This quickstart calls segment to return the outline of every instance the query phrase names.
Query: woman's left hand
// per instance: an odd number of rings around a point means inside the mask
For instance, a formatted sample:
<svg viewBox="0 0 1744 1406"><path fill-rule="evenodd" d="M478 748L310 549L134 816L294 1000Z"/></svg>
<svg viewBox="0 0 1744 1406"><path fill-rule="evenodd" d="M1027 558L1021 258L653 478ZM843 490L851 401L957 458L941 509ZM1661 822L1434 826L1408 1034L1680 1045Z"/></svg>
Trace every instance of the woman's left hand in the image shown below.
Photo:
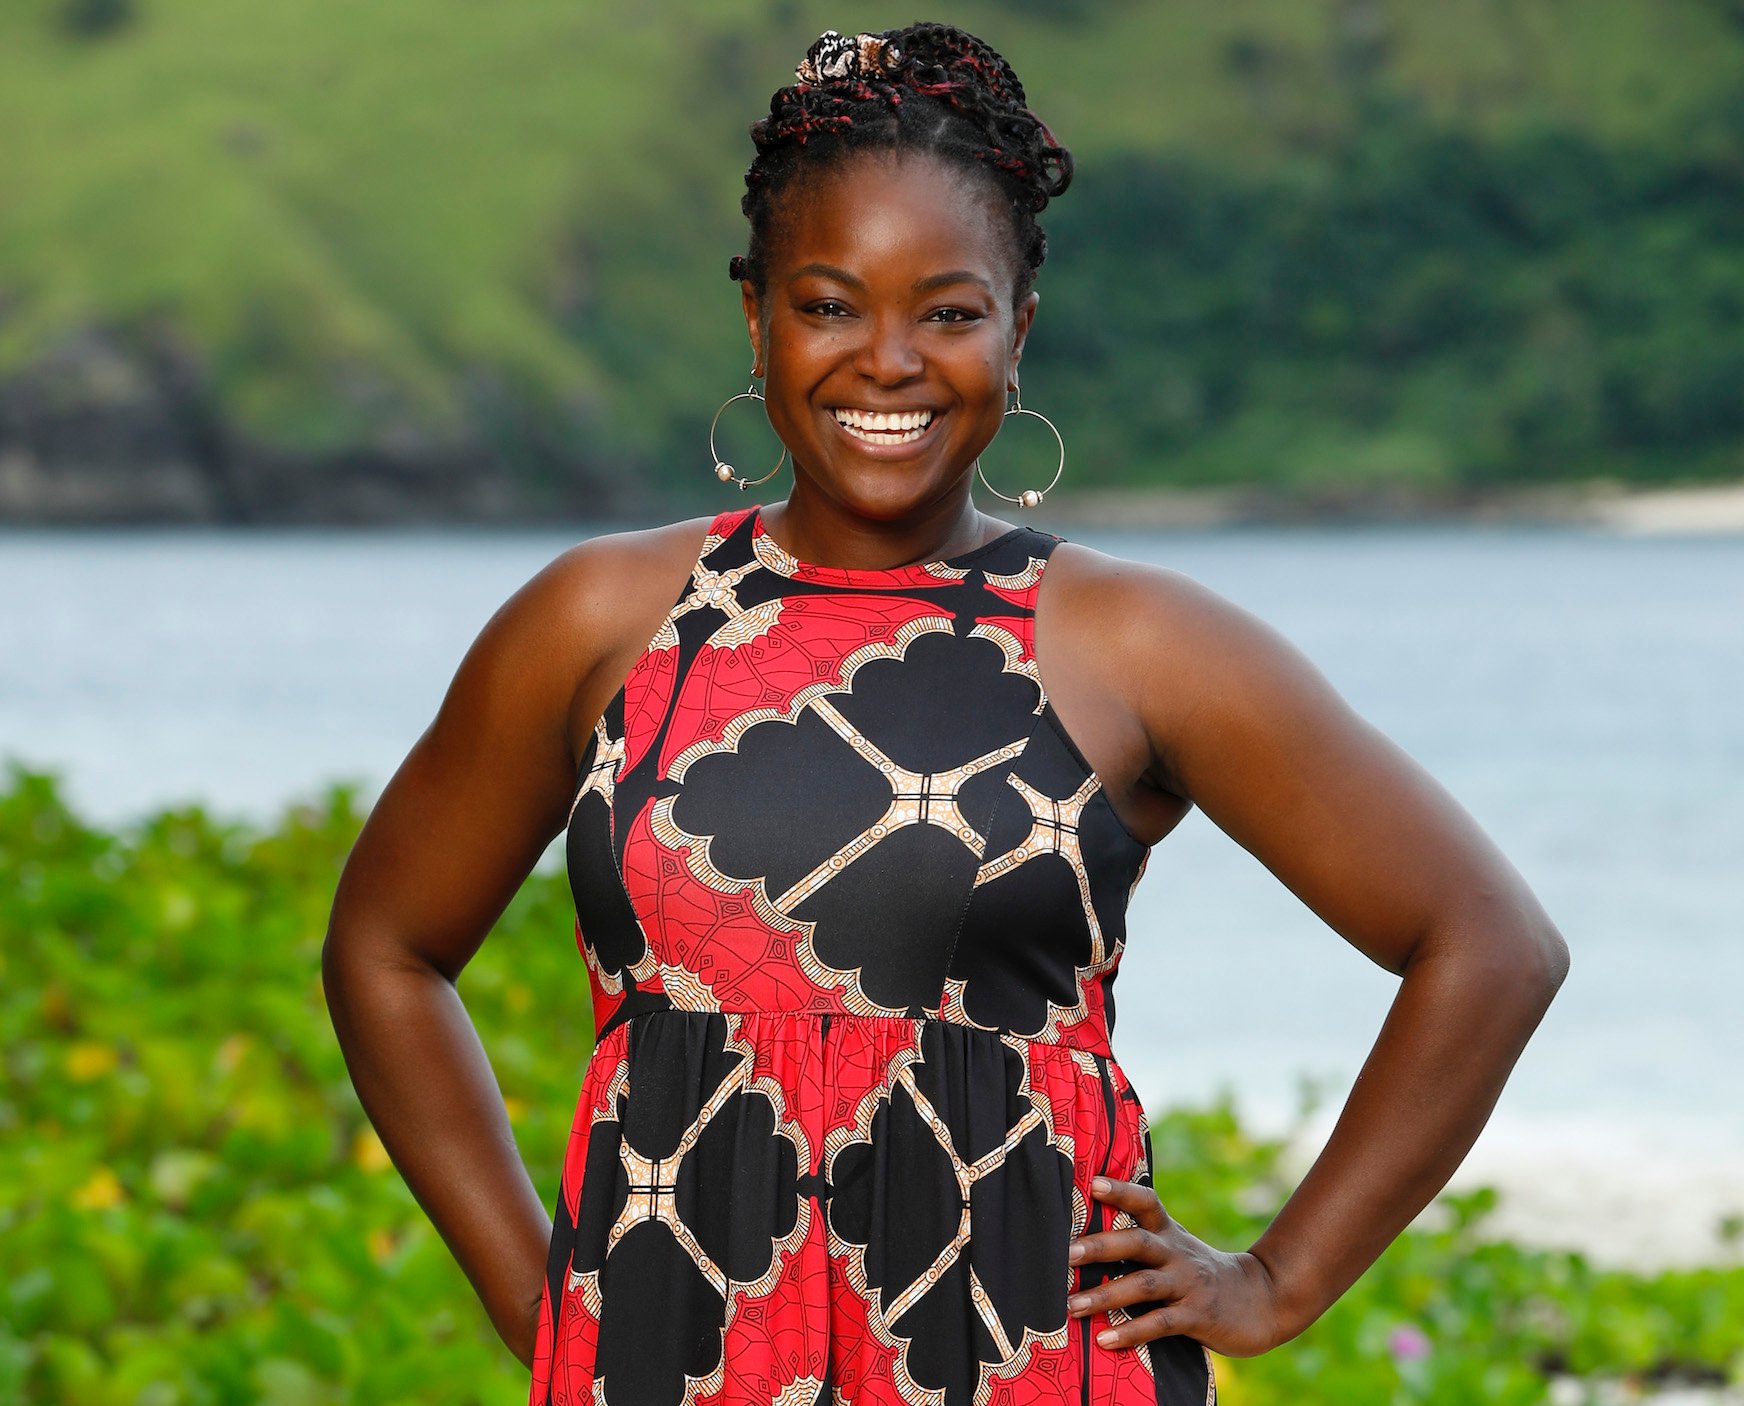
<svg viewBox="0 0 1744 1406"><path fill-rule="evenodd" d="M1160 1305L1097 1334L1097 1341L1105 1347L1124 1348L1169 1335L1187 1335L1212 1351L1228 1357L1250 1357L1264 1353L1295 1335L1281 1327L1282 1315L1269 1272L1252 1253L1219 1251L1197 1238L1168 1215L1152 1187L1130 1181L1096 1177L1090 1187L1098 1200L1128 1214L1137 1225L1082 1236L1071 1242L1068 1253L1071 1264L1084 1265L1096 1261L1130 1262L1145 1266L1069 1296L1068 1311L1074 1318L1137 1305Z"/></svg>

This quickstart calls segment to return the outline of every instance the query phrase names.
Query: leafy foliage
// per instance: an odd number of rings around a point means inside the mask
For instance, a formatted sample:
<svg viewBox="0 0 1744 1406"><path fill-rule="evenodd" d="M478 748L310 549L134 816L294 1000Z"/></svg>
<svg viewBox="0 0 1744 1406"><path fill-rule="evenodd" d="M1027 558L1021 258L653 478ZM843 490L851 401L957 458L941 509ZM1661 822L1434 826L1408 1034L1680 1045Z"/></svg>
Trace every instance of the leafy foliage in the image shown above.
<svg viewBox="0 0 1744 1406"><path fill-rule="evenodd" d="M0 1137L0 1399L114 1406L173 1406L251 1400L291 1406L382 1400L503 1401L525 1391L525 1372L498 1340L460 1271L394 1171L356 1102L323 1006L318 958L335 881L363 818L354 789L338 784L261 830L216 819L197 806L164 811L109 833L71 811L54 776L12 761L0 804ZM1330 1399L1353 1402L1508 1403L1544 1400L1546 1374L1744 1376L1744 1270L1714 1268L1642 1276L1594 1269L1579 1256L1486 1242L1480 1232L1494 1193L1445 1198L1446 1226L1406 1233L1328 1315L1288 1347L1261 1358L1217 1363L1226 1402L1242 1406ZM541 1194L552 1199L590 1025L563 875L535 870L461 981ZM1175 1217L1214 1244L1249 1244L1290 1189L1279 1168L1282 1143L1245 1132L1227 1098L1209 1107L1166 1109L1151 1124L1159 1192Z"/></svg>
<svg viewBox="0 0 1744 1406"><path fill-rule="evenodd" d="M1262 179L1229 175L1200 157L1146 158L1093 170L1053 222L1060 256L1037 328L1036 378L1069 413L1077 476L1094 482L1279 482L1309 489L1394 483L1442 490L1606 476L1648 481L1744 468L1744 259L1734 255L1744 231L1744 102L1731 95L1705 112L1670 150L1605 146L1561 127L1530 128L1493 141L1426 120L1407 103L1377 100L1358 132L1330 158Z"/></svg>

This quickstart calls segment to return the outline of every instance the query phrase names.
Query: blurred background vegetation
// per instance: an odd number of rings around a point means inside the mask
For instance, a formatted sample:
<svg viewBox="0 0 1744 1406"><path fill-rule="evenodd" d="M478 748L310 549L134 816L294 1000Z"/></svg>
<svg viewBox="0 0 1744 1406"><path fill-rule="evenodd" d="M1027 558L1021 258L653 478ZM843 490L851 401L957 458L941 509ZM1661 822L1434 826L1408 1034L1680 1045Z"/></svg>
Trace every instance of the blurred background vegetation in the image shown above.
<svg viewBox="0 0 1744 1406"><path fill-rule="evenodd" d="M0 787L0 1269L0 1401L115 1406L347 1406L356 1402L503 1403L524 1400L528 1374L500 1342L458 1267L397 1174L356 1101L324 1007L318 961L334 882L364 817L354 789L336 784L262 828L221 820L197 805L162 810L110 831L71 810L56 775L10 762ZM1744 1264L1638 1272L1596 1267L1576 1252L1529 1249L1484 1234L1497 1194L1485 1188L1441 1197L1439 1216L1405 1234L1333 1309L1283 1352L1216 1363L1222 1406L1608 1404L1660 1386L1744 1383ZM550 1204L591 1037L573 949L550 937L574 924L564 876L536 870L458 984L495 1067L518 1144ZM1151 1135L1160 1192L1174 1215L1214 1245L1251 1244L1293 1187L1277 1141L1246 1132L1227 1102L1153 1112Z"/></svg>
<svg viewBox="0 0 1744 1406"><path fill-rule="evenodd" d="M738 206L753 120L820 28L884 28L913 16L860 2L653 0L631 8L534 0L497 8L450 0L320 1L243 9L215 0L17 0L0 11L0 521L481 520L671 512L719 502L704 443L710 415L747 381L748 344L725 263L745 242ZM984 35L1012 59L1037 110L1078 157L1079 181L1045 216L1052 246L1025 375L1026 398L1066 433L1070 489L1251 485L1310 498L1397 491L1430 503L1542 484L1701 482L1744 475L1744 4L1732 0L1234 0L956 2L938 14Z"/></svg>

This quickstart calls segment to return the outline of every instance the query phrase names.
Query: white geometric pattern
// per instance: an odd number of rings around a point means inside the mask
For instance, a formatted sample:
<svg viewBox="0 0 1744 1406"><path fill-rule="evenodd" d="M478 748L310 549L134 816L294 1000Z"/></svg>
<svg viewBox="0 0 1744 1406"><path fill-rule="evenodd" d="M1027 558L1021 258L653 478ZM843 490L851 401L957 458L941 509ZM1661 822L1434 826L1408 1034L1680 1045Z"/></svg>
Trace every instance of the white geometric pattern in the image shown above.
<svg viewBox="0 0 1744 1406"><path fill-rule="evenodd" d="M1089 881L1079 841L1078 829L1084 808L1099 788L1099 778L1093 774L1085 778L1072 795L1063 799L1049 798L1013 772L1005 780L1022 795L1032 814L1029 834L1008 852L980 866L973 883L978 887L1041 855L1054 854L1066 860L1076 875L1081 903L1092 938L1092 965L1100 963L1104 955L1103 937L1091 897Z"/></svg>
<svg viewBox="0 0 1744 1406"><path fill-rule="evenodd" d="M812 1198L797 1195L795 1225L772 1243L768 1268L754 1280L734 1280L711 1259L677 1211L676 1189L680 1165L728 1100L737 1095L759 1095L766 1099L775 1118L774 1135L792 1145L797 1169L811 1166L810 1144L799 1120L788 1115L786 1090L773 1075L753 1076L757 1053L751 1039L743 1033L741 1015L728 1014L723 1052L740 1054L739 1061L694 1116L669 1157L648 1158L633 1148L620 1127L618 1153L629 1182L629 1197L606 1239L606 1257L632 1226L651 1220L664 1224L713 1289L722 1296L728 1310L721 1331L722 1341L745 1302L768 1294L782 1274L786 1260L797 1251L811 1234ZM711 1374L685 1379L683 1403L715 1397L722 1388L727 1363L724 1350ZM774 1400L794 1400L812 1406L821 1382L802 1377ZM582 1276L571 1275L571 1286L589 1290L590 1309L597 1321L603 1301L596 1272ZM619 1096L628 1095L628 1062L613 1080L605 1107L616 1107ZM604 1376L595 1378L595 1398L604 1405Z"/></svg>
<svg viewBox="0 0 1744 1406"><path fill-rule="evenodd" d="M626 755L626 739L622 737L612 739L608 737L604 715L596 721L594 732L596 744L594 756L584 779L573 799L568 818L573 821L575 810L584 796L591 793L599 793L606 803L608 817L612 815L615 782Z"/></svg>
<svg viewBox="0 0 1744 1406"><path fill-rule="evenodd" d="M825 1172L833 1177L836 1158L850 1146L873 1142L872 1123L880 1108L890 1106L892 1089L901 1087L951 1165L961 1209L957 1229L932 1262L882 1310L867 1313L868 1326L883 1345L898 1350L891 1364L903 1401L943 1405L945 1391L921 1386L912 1376L907 1360L910 1340L897 1335L891 1327L933 1288L971 1240L971 1197L973 1185L1000 1169L1013 1149L1036 1127L1044 1127L1055 1150L1069 1163L1074 1153L1071 1136L1057 1134L1047 1098L1034 1094L1026 1040L1002 1035L1001 1041L1018 1053L1023 1070L1018 1092L1026 1108L998 1145L970 1164L958 1153L950 1127L918 1086L914 1069L923 1060L919 1021L914 1044L893 1056L887 1080L862 1098L853 1123L837 1127L825 1140ZM1066 1345L1071 1319L1047 1333L1025 1325L1021 1341L1013 1344L972 1264L969 1271L971 1302L1000 1352L1000 1362L983 1362L974 1400L986 1400L990 1380L1021 1374L1035 1348L1058 1349ZM866 1264L866 1247L839 1236L825 1219L831 1254L846 1255L847 1278L861 1298L874 1310L881 1305L881 1294L871 1285Z"/></svg>
<svg viewBox="0 0 1744 1406"><path fill-rule="evenodd" d="M812 710L883 776L892 789L892 800L883 815L772 902L779 911L789 912L886 837L908 826L925 822L955 834L979 858L987 841L964 817L956 800L964 782L990 767L1020 756L1028 738L1017 739L949 770L925 774L898 765L852 725L828 700L820 697L812 701Z"/></svg>

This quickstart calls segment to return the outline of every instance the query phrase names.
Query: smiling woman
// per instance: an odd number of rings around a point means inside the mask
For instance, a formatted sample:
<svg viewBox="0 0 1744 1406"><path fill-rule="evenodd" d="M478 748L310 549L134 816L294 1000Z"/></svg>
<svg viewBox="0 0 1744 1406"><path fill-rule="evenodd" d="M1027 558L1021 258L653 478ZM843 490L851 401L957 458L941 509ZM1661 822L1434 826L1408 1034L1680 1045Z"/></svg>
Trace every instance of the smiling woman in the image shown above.
<svg viewBox="0 0 1744 1406"><path fill-rule="evenodd" d="M742 289L757 367L765 368L768 417L812 487L847 513L887 520L926 502L951 505L950 483L998 431L1037 297L1034 293L1011 310L1010 222L987 194L988 178L927 154L872 152L851 155L807 181L807 198L784 216L785 236L769 259L770 284L761 297L748 279ZM826 255L794 266L785 254L793 248ZM971 265L965 269L939 270L940 257Z"/></svg>
<svg viewBox="0 0 1744 1406"><path fill-rule="evenodd" d="M982 515L969 496L980 456L998 434L1036 311L1046 242L1036 218L1073 169L1004 58L954 26L920 24L876 34L821 36L752 131L758 154L746 175L750 249L732 260L765 409L794 466L788 499L581 543L550 564L497 612L463 661L437 717L377 801L342 877L324 959L330 1005L361 1098L385 1145L531 1373L530 1406L899 1406L1200 1406L1217 1396L1212 1354L1257 1355L1290 1340L1323 1313L1448 1180L1567 970L1566 946L1518 875L1449 795L1347 707L1308 661L1263 624L1190 580ZM1324 1152L1261 1238L1243 1251L1213 1248L1171 1218L1159 1198L1142 1101L1111 1049L1127 904L1154 847L1196 803L1349 941L1402 979L1397 1001ZM452 983L553 836L562 831L595 1030L551 1216L538 1203ZM1145 993L1161 1018L1178 992Z"/></svg>
<svg viewBox="0 0 1744 1406"><path fill-rule="evenodd" d="M999 431L1038 298L1032 289L1048 245L1036 216L1071 183L1072 158L1028 106L1026 91L1009 64L985 43L950 26L923 25L850 39L827 32L751 132L759 154L748 171L742 208L750 223L749 251L730 262L729 271L740 282L758 376L767 363L768 416L825 503L839 503L845 516L889 520L925 502L938 514L966 515L947 485ZM803 176L804 199L791 199L791 188Z"/></svg>

